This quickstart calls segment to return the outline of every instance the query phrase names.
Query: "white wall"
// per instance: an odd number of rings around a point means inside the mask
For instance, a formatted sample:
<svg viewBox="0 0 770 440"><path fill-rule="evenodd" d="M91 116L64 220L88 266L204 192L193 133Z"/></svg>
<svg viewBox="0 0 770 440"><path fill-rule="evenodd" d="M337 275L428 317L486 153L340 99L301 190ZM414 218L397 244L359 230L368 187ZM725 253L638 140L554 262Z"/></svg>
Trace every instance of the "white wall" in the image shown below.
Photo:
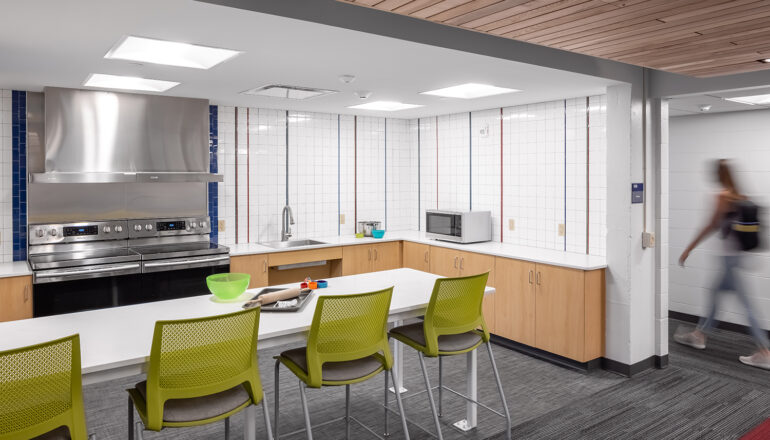
<svg viewBox="0 0 770 440"><path fill-rule="evenodd" d="M707 220L714 203L714 192L719 190L714 177L714 160L720 158L732 159L737 182L741 190L766 209L770 208L770 115L770 110L752 111L676 117L670 119L670 205L669 304L670 310L702 316L707 306L707 294L719 272L718 254L721 245L717 234L711 237L692 253L685 268L678 267L679 255ZM770 329L770 246L748 257L743 281L758 312L761 324L766 329ZM718 319L739 324L747 324L745 311L733 295L726 295L719 308ZM770 228L764 227L762 237L766 244L770 244ZM762 219L766 226L770 220L766 210Z"/></svg>
<svg viewBox="0 0 770 440"><path fill-rule="evenodd" d="M10 262L13 258L13 232L12 209L12 117L11 111L12 103L11 90L0 90L0 262Z"/></svg>

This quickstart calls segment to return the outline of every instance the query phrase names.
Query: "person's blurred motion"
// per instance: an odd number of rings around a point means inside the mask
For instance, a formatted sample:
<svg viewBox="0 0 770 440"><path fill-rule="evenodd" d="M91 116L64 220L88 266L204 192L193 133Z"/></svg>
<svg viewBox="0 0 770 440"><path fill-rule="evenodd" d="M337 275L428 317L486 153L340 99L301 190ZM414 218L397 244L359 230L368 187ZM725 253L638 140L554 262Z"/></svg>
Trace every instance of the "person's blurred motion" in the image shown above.
<svg viewBox="0 0 770 440"><path fill-rule="evenodd" d="M757 246L759 237L756 215L756 206L744 195L738 191L727 161L721 158L716 164L717 178L723 189L717 194L716 206L709 222L700 232L680 256L679 264L683 266L692 250L713 232L721 230L722 253L720 257L723 268L723 272L710 292L710 302L707 316L701 318L697 328L689 332L678 332L673 336L676 342L698 349L706 349L706 334L712 330L716 323L715 318L720 297L725 291L734 291L746 310L752 336L759 349L752 355L738 357L742 363L770 371L770 345L766 331L760 328L751 305L749 297L739 277L738 269L741 267L742 253Z"/></svg>

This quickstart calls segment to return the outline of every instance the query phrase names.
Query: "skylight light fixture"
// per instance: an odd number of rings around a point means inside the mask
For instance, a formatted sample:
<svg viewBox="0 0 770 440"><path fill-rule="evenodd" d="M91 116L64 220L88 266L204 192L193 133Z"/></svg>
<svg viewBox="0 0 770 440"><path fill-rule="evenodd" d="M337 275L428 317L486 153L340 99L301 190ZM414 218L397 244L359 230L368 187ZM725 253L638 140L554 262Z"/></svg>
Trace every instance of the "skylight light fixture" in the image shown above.
<svg viewBox="0 0 770 440"><path fill-rule="evenodd" d="M467 83L430 91L421 92L421 94L452 98L471 99L491 96L516 92L521 90L476 83Z"/></svg>
<svg viewBox="0 0 770 440"><path fill-rule="evenodd" d="M93 73L84 81L84 86L89 87L112 89L131 90L157 92L164 92L180 84L179 82L150 79L135 77Z"/></svg>
<svg viewBox="0 0 770 440"><path fill-rule="evenodd" d="M770 105L770 94L764 94L760 95L755 95L738 97L724 98L725 100L751 105Z"/></svg>
<svg viewBox="0 0 770 440"><path fill-rule="evenodd" d="M118 42L103 58L112 59L128 60L143 63L148 63L202 69L209 69L241 53L240 51L178 42L131 36L127 36Z"/></svg>
<svg viewBox="0 0 770 440"><path fill-rule="evenodd" d="M391 101L374 101L368 103L350 106L346 108L365 110L384 111L397 111L421 107L423 105L409 104Z"/></svg>
<svg viewBox="0 0 770 440"><path fill-rule="evenodd" d="M303 100L336 93L338 92L334 90L317 89L305 87L281 85L268 85L241 92L241 94L272 97L299 100Z"/></svg>

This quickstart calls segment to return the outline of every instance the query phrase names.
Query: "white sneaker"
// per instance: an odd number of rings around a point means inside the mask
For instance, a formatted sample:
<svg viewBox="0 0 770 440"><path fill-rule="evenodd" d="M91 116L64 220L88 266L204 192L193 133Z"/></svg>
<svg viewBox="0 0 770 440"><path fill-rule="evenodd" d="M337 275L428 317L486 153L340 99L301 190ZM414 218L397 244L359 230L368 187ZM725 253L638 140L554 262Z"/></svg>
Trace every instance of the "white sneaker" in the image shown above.
<svg viewBox="0 0 770 440"><path fill-rule="evenodd" d="M678 333L674 335L674 340L679 343L693 348L701 350L706 348L705 339L699 337L692 332L688 332L686 333Z"/></svg>
<svg viewBox="0 0 770 440"><path fill-rule="evenodd" d="M747 365L767 370L770 370L770 355L765 355L759 352L757 352L750 356L740 356L739 361Z"/></svg>

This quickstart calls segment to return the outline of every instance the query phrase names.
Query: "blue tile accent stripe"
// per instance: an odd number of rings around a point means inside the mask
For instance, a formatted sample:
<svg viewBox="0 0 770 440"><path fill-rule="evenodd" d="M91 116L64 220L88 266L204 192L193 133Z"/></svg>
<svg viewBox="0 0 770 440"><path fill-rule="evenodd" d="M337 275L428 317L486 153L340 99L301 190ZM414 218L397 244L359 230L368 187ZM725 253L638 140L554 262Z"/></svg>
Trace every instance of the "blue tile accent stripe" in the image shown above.
<svg viewBox="0 0 770 440"><path fill-rule="evenodd" d="M210 143L209 147L210 159L210 173L214 174L218 173L218 107L214 105L210 105L209 121L210 123ZM218 182L208 182L208 214L210 218L211 228L210 238L212 242L218 242Z"/></svg>
<svg viewBox="0 0 770 440"><path fill-rule="evenodd" d="M13 261L24 261L27 257L27 167L26 153L27 139L26 91L12 91L12 210L13 232Z"/></svg>

